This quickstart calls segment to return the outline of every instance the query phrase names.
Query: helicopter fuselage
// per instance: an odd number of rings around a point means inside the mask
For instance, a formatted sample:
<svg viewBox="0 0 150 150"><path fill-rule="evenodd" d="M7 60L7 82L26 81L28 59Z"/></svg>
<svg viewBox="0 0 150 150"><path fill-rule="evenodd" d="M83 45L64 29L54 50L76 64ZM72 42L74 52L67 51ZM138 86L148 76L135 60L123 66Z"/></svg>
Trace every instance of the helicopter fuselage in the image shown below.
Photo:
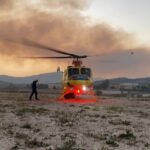
<svg viewBox="0 0 150 150"><path fill-rule="evenodd" d="M67 98L75 98L76 96L85 95L92 95L94 94L93 85L92 74L91 69L83 66L82 68L81 66L77 67L69 66L64 72L63 80L64 90L64 97Z"/></svg>

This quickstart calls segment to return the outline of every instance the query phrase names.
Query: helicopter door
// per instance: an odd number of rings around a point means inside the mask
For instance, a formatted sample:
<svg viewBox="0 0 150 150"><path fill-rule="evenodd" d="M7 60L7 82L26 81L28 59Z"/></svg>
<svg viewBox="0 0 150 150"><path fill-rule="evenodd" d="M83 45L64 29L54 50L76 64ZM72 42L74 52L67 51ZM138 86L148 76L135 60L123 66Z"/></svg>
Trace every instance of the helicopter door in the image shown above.
<svg viewBox="0 0 150 150"><path fill-rule="evenodd" d="M65 70L63 74L63 81L66 81L67 79L67 71Z"/></svg>

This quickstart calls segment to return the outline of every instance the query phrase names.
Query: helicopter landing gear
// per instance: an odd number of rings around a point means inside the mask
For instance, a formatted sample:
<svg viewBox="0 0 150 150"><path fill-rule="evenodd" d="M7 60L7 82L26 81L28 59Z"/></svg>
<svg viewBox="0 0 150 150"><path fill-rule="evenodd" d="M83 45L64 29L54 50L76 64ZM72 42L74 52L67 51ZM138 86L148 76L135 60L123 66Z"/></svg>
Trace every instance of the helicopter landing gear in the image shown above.
<svg viewBox="0 0 150 150"><path fill-rule="evenodd" d="M73 93L67 93L69 94L65 94L64 97L66 99L74 99L75 98L75 94Z"/></svg>

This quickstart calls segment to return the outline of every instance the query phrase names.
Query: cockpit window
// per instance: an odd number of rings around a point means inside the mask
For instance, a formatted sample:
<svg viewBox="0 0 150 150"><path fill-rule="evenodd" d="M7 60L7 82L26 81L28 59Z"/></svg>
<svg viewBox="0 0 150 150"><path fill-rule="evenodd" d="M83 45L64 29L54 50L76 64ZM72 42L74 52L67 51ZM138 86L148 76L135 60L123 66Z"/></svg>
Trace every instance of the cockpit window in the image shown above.
<svg viewBox="0 0 150 150"><path fill-rule="evenodd" d="M87 75L77 74L79 75L74 75L69 78L71 80L89 80L89 77Z"/></svg>
<svg viewBox="0 0 150 150"><path fill-rule="evenodd" d="M91 69L89 68L81 68L81 74L88 75L86 76L91 77Z"/></svg>
<svg viewBox="0 0 150 150"><path fill-rule="evenodd" d="M79 68L69 68L68 72L68 76L71 77L71 76L79 74Z"/></svg>

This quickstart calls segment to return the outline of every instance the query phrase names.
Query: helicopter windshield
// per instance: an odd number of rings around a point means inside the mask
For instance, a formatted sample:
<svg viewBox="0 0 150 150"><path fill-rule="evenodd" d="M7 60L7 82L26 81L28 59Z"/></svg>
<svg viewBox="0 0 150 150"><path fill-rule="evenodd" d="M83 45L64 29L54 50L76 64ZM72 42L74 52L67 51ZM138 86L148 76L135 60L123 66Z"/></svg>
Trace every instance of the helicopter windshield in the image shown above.
<svg viewBox="0 0 150 150"><path fill-rule="evenodd" d="M69 78L71 80L89 80L89 77L87 75L79 74L78 75L74 75Z"/></svg>
<svg viewBox="0 0 150 150"><path fill-rule="evenodd" d="M86 76L91 77L91 69L89 68L81 68L81 74L88 75Z"/></svg>
<svg viewBox="0 0 150 150"><path fill-rule="evenodd" d="M71 77L71 76L79 74L79 68L70 68L68 71L68 76Z"/></svg>

